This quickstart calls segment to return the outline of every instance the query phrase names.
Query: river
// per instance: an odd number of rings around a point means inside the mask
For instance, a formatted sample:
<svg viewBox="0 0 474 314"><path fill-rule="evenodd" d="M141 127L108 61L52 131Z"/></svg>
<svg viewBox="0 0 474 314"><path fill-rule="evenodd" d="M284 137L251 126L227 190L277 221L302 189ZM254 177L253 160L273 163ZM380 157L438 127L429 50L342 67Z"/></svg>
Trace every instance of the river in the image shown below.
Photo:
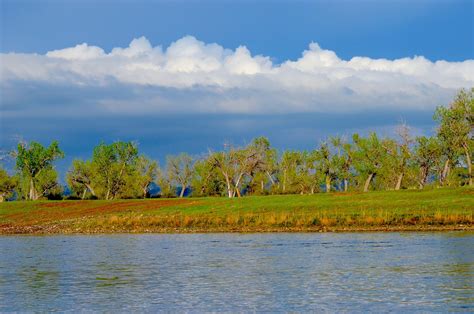
<svg viewBox="0 0 474 314"><path fill-rule="evenodd" d="M58 236L0 236L0 311L141 311L229 311L233 312L262 311L278 312L299 311L443 311L474 311L474 232L441 232L437 233L279 233L257 234L185 234Z"/></svg>

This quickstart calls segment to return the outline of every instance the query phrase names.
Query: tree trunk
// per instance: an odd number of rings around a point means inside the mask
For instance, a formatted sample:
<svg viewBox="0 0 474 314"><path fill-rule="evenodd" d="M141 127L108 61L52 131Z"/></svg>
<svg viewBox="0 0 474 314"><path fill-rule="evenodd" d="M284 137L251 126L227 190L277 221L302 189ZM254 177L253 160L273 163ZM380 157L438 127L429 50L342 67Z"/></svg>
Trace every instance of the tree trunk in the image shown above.
<svg viewBox="0 0 474 314"><path fill-rule="evenodd" d="M106 200L109 200L110 190L111 189L108 189L106 195Z"/></svg>
<svg viewBox="0 0 474 314"><path fill-rule="evenodd" d="M374 173L370 173L364 185L364 190L362 191L366 192L368 191L370 184L374 175Z"/></svg>
<svg viewBox="0 0 474 314"><path fill-rule="evenodd" d="M469 149L466 143L463 143L463 147L465 151L466 156L466 160L468 171L469 180L468 182L469 186L472 186L473 184L472 171L472 163L470 154Z"/></svg>
<svg viewBox="0 0 474 314"><path fill-rule="evenodd" d="M261 191L263 194L264 190L264 182L265 181L261 180Z"/></svg>
<svg viewBox="0 0 474 314"><path fill-rule="evenodd" d="M90 192L93 196L96 196L94 189L90 186L92 185L86 183L85 185Z"/></svg>
<svg viewBox="0 0 474 314"><path fill-rule="evenodd" d="M286 189L286 170L284 170L283 180L282 189L283 193L285 193Z"/></svg>
<svg viewBox="0 0 474 314"><path fill-rule="evenodd" d="M346 179L344 179L344 192L347 192L348 188L348 180Z"/></svg>
<svg viewBox="0 0 474 314"><path fill-rule="evenodd" d="M450 161L448 160L450 159L446 160L441 177L440 178L440 185L444 185L447 178L448 177L450 168L449 163Z"/></svg>
<svg viewBox="0 0 474 314"><path fill-rule="evenodd" d="M38 196L37 197L37 192L34 185L34 180L32 179L30 179L30 187L29 196L30 200L37 200Z"/></svg>
<svg viewBox="0 0 474 314"><path fill-rule="evenodd" d="M329 193L331 189L331 178L328 176L327 175L325 180L326 188L326 193Z"/></svg>
<svg viewBox="0 0 474 314"><path fill-rule="evenodd" d="M274 183L275 185L275 181L272 176L267 170L266 173L269 178L273 187Z"/></svg>
<svg viewBox="0 0 474 314"><path fill-rule="evenodd" d="M241 173L238 178L235 185L235 192L239 198L240 197L241 197L240 189L239 188L241 180L244 174L245 173Z"/></svg>
<svg viewBox="0 0 474 314"><path fill-rule="evenodd" d="M419 188L422 189L423 189L426 182L428 171L426 168L421 168L420 171Z"/></svg>
<svg viewBox="0 0 474 314"><path fill-rule="evenodd" d="M186 187L185 185L182 185L181 190L179 197L182 198L184 195Z"/></svg>
<svg viewBox="0 0 474 314"><path fill-rule="evenodd" d="M81 199L84 200L87 192L87 188L84 188Z"/></svg>
<svg viewBox="0 0 474 314"><path fill-rule="evenodd" d="M402 173L398 175L397 182L395 188L395 190L400 190L402 181L403 179L404 174Z"/></svg>
<svg viewBox="0 0 474 314"><path fill-rule="evenodd" d="M228 197L231 198L233 197L233 191L231 187L230 180L227 174L224 174L225 180L226 178L227 189Z"/></svg>

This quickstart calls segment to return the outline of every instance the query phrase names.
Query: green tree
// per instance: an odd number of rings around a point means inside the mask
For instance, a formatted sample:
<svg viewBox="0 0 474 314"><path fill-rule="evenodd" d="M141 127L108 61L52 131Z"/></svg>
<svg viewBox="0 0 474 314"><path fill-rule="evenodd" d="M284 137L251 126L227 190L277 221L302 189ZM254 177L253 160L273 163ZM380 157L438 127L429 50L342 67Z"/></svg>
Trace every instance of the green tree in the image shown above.
<svg viewBox="0 0 474 314"><path fill-rule="evenodd" d="M269 183L271 190L276 182L275 177L278 169L277 166L277 151L271 147L270 142L267 137L259 137L254 139L247 149L248 149L250 153L254 154L254 159L258 163L250 170L249 177L254 184L250 185L253 191L257 191L260 190L260 194L264 194L265 190L265 186ZM257 188L255 187L260 186Z"/></svg>
<svg viewBox="0 0 474 314"><path fill-rule="evenodd" d="M436 137L427 137L424 136L416 138L416 145L414 155L414 160L416 165L419 169L419 176L418 183L420 189L423 189L433 168L436 164L439 159L442 152L441 144L439 142Z"/></svg>
<svg viewBox="0 0 474 314"><path fill-rule="evenodd" d="M387 179L389 185L396 190L400 190L404 179L407 175L409 171L409 164L412 156L411 149L411 145L413 141L409 133L409 127L402 123L398 128L397 131L399 137L399 141L391 139L387 139L383 141L383 146L386 150L387 154L384 166L386 171Z"/></svg>
<svg viewBox="0 0 474 314"><path fill-rule="evenodd" d="M338 159L337 156L333 155L330 150L328 143L324 142L320 145L320 148L314 152L315 156L316 166L316 171L321 175L326 188L326 192L329 193L331 189L332 182L337 178Z"/></svg>
<svg viewBox="0 0 474 314"><path fill-rule="evenodd" d="M285 150L282 155L278 167L279 168L278 175L278 181L280 186L280 190L282 194L290 193L294 192L294 187L296 183L297 179L297 168L301 165L302 161L301 154L297 151L293 151Z"/></svg>
<svg viewBox="0 0 474 314"><path fill-rule="evenodd" d="M171 183L175 186L181 188L179 195L180 198L182 198L187 187L190 185L192 177L193 161L191 156L185 153L182 153L176 156L167 156L167 169L168 177Z"/></svg>
<svg viewBox="0 0 474 314"><path fill-rule="evenodd" d="M354 165L360 176L365 177L365 182L363 186L363 191L367 192L372 181L379 172L383 164L383 160L385 157L385 151L380 140L375 132L373 132L366 138L361 137L357 134L353 134L353 139L355 147L354 156Z"/></svg>
<svg viewBox="0 0 474 314"><path fill-rule="evenodd" d="M216 169L212 164L211 160L207 158L201 158L194 163L193 176L191 184L194 196L216 196L221 195L225 188L219 178L219 174Z"/></svg>
<svg viewBox="0 0 474 314"><path fill-rule="evenodd" d="M83 199L85 198L88 191L93 197L97 197L95 190L93 186L95 182L94 172L91 161L84 161L76 159L69 170L66 175L66 180L71 190L75 192L79 196Z"/></svg>
<svg viewBox="0 0 474 314"><path fill-rule="evenodd" d="M0 202L2 202L7 198L11 197L14 191L18 184L17 178L8 174L7 171L0 167Z"/></svg>
<svg viewBox="0 0 474 314"><path fill-rule="evenodd" d="M136 177L135 175L134 180L138 185L140 190L143 194L143 198L146 198L148 192L148 188L150 184L156 180L159 172L158 162L151 160L145 156L142 155L137 158Z"/></svg>
<svg viewBox="0 0 474 314"><path fill-rule="evenodd" d="M435 114L435 118L440 124L438 128L438 136L443 144L444 152L447 157L446 164L442 179L445 180L448 175L449 169L455 162L455 158L460 155L464 154L468 175L467 183L471 186L473 185L472 162L472 153L474 145L474 87L470 91L462 90L459 92L453 102L447 107L442 106L438 107Z"/></svg>
<svg viewBox="0 0 474 314"><path fill-rule="evenodd" d="M226 187L228 197L232 198L236 196L241 198L241 189L246 177L252 177L252 174L256 173L262 167L263 163L262 155L250 145L243 148L237 148L231 147L226 151L211 153L210 152L209 159L213 167L217 169Z"/></svg>
<svg viewBox="0 0 474 314"><path fill-rule="evenodd" d="M94 148L93 155L91 163L94 174L95 187L96 193L107 200L111 199L120 198L121 194L125 197L127 185L127 177L133 174L136 168L136 164L138 156L138 149L136 144L132 142L120 142L120 141L108 145L103 142Z"/></svg>
<svg viewBox="0 0 474 314"><path fill-rule="evenodd" d="M52 170L53 162L58 159L64 157L64 153L60 149L57 141L53 141L47 149L39 143L35 142L32 142L28 145L24 143L19 143L17 152L14 154L16 157L16 167L22 177L23 181L27 182L29 191L28 195L28 199L32 200L36 200L41 196L37 190L37 185L40 179L44 184L45 178L40 177L45 172ZM46 177L52 177L49 173Z"/></svg>
<svg viewBox="0 0 474 314"><path fill-rule="evenodd" d="M337 175L340 179L342 181L344 193L348 191L349 179L352 175L351 169L352 165L352 145L346 142L340 137L332 137L330 140L332 144L336 151L336 153L334 156L334 161Z"/></svg>

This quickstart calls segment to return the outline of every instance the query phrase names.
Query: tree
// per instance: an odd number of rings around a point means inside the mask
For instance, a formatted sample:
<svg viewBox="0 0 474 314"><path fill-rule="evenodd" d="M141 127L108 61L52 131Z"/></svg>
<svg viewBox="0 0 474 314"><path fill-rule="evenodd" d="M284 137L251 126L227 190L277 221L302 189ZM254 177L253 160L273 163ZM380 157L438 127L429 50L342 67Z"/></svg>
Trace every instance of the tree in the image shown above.
<svg viewBox="0 0 474 314"><path fill-rule="evenodd" d="M395 183L394 190L400 190L404 178L407 174L411 155L410 145L411 145L413 141L410 136L409 132L409 128L406 124L402 124L397 128L397 132L399 137L399 142L391 139L388 139L384 141L383 145L388 155L386 162L387 170L389 177L391 176L395 177Z"/></svg>
<svg viewBox="0 0 474 314"><path fill-rule="evenodd" d="M280 183L280 191L284 194L291 192L291 187L293 187L296 181L296 171L302 161L299 152L295 151L291 151L285 150L282 155L278 167L279 167L278 180Z"/></svg>
<svg viewBox="0 0 474 314"><path fill-rule="evenodd" d="M270 142L267 138L262 136L257 138L253 140L250 146L250 150L256 152L256 159L259 163L253 168L254 175L260 174L260 180L262 193L264 188L264 179L266 176L272 188L275 184L275 176L278 170L277 163L277 152L275 148L271 148Z"/></svg>
<svg viewBox="0 0 474 314"><path fill-rule="evenodd" d="M221 195L225 188L219 178L219 174L216 169L217 168L213 167L212 161L207 158L201 158L194 162L192 183L191 184L194 197L195 196L216 196Z"/></svg>
<svg viewBox="0 0 474 314"><path fill-rule="evenodd" d="M322 175L324 183L326 188L326 192L329 193L331 189L331 185L333 181L337 178L337 165L338 159L334 157L331 153L329 145L324 141L320 146L320 148L313 153L315 153L316 167L316 171Z"/></svg>
<svg viewBox="0 0 474 314"><path fill-rule="evenodd" d="M445 180L448 174L449 168L453 163L457 155L464 154L466 166L468 171L468 185L473 186L472 161L472 152L474 144L474 87L470 91L462 90L458 93L454 101L447 107L442 106L438 107L435 114L435 118L440 124L438 130L438 136L443 144L444 151L448 157L442 179Z"/></svg>
<svg viewBox="0 0 474 314"><path fill-rule="evenodd" d="M296 170L296 184L300 187L299 194L314 194L318 190L319 186L319 180L318 176L319 174L316 170L315 162L317 157L315 151L311 152L303 151L297 153L297 161L298 159Z"/></svg>
<svg viewBox="0 0 474 314"><path fill-rule="evenodd" d="M95 147L93 153L93 157L91 162L93 171L95 175L94 177L96 193L107 200L117 198L121 195L120 194L125 192L127 177L131 175L135 170L138 153L137 145L132 142L122 142L118 141L109 145L102 143Z"/></svg>
<svg viewBox="0 0 474 314"><path fill-rule="evenodd" d="M374 178L380 170L382 166L382 160L384 159L385 151L383 147L381 142L374 131L367 138L363 138L356 134L353 135L353 139L355 146L356 150L354 153L354 165L358 171L360 175L366 177L363 189L364 193L368 191L370 184Z"/></svg>
<svg viewBox="0 0 474 314"><path fill-rule="evenodd" d="M415 149L414 159L415 163L419 169L419 176L418 183L420 189L423 189L427 181L430 172L438 160L441 154L441 146L437 138L431 137L427 137L424 136L416 138L417 145Z"/></svg>
<svg viewBox="0 0 474 314"><path fill-rule="evenodd" d="M334 161L337 173L343 184L343 189L346 193L348 189L349 179L352 175L351 170L353 154L352 149L352 145L346 142L340 137L332 137L330 140L333 146L336 150L336 153L334 157Z"/></svg>
<svg viewBox="0 0 474 314"><path fill-rule="evenodd" d="M209 157L212 167L218 170L222 177L225 183L228 197L231 198L236 196L241 197L241 187L246 175L250 177L263 166L263 160L260 152L250 145L244 148L238 149L231 147L226 151L214 153L210 152Z"/></svg>
<svg viewBox="0 0 474 314"><path fill-rule="evenodd" d="M141 191L143 192L143 198L146 198L148 190L149 185L157 179L158 173L158 165L156 161L153 161L142 155L138 157L136 171L136 177L135 179L137 182Z"/></svg>
<svg viewBox="0 0 474 314"><path fill-rule="evenodd" d="M36 186L41 175L45 172L52 169L52 165L55 160L64 157L64 153L60 149L57 141L53 141L48 148L43 147L40 143L32 142L28 145L24 143L20 143L18 146L18 150L15 154L16 158L16 167L23 179L27 181L29 190L28 197L31 200L37 200L40 196Z"/></svg>
<svg viewBox="0 0 474 314"><path fill-rule="evenodd" d="M187 187L190 185L193 173L192 172L193 167L192 162L192 157L185 153L182 153L176 156L167 156L167 167L168 177L171 183L176 186L181 188L179 195L180 198L182 198Z"/></svg>
<svg viewBox="0 0 474 314"><path fill-rule="evenodd" d="M16 178L8 175L7 171L0 167L0 202L3 202L6 198L11 197L18 183Z"/></svg>
<svg viewBox="0 0 474 314"><path fill-rule="evenodd" d="M66 179L70 188L78 194L83 200L86 196L88 191L94 197L96 197L95 189L93 188L94 180L94 174L92 165L90 161L84 161L76 159L74 160L72 165L66 176Z"/></svg>

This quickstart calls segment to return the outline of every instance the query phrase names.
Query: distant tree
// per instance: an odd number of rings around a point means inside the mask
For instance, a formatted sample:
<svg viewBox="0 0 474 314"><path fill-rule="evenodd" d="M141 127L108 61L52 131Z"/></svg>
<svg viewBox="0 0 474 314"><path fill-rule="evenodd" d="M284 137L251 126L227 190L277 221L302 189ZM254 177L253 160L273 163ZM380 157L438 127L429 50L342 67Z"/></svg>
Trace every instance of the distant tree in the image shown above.
<svg viewBox="0 0 474 314"><path fill-rule="evenodd" d="M186 188L190 185L193 173L192 174L193 165L192 163L193 161L191 156L185 153L182 153L176 156L167 156L167 169L168 177L171 183L181 188L179 195L181 199L184 195Z"/></svg>
<svg viewBox="0 0 474 314"><path fill-rule="evenodd" d="M7 171L0 167L0 202L3 202L6 198L11 197L14 191L18 184L17 178L8 174Z"/></svg>
<svg viewBox="0 0 474 314"><path fill-rule="evenodd" d="M212 165L220 174L226 187L228 197L231 198L236 196L241 198L241 187L246 177L251 177L256 172L262 169L263 163L262 154L251 145L244 148L236 148L230 147L227 151L211 153L209 155L209 159Z"/></svg>
<svg viewBox="0 0 474 314"><path fill-rule="evenodd" d="M138 183L139 187L143 194L143 198L146 198L148 191L149 185L156 180L158 175L159 169L158 165L156 161L151 160L145 156L142 155L137 158L136 177L133 179Z"/></svg>
<svg viewBox="0 0 474 314"><path fill-rule="evenodd" d="M328 143L322 142L318 150L315 151L316 171L321 175L324 182L326 189L324 190L328 193L330 192L332 183L337 177L338 160L337 156L332 154Z"/></svg>
<svg viewBox="0 0 474 314"><path fill-rule="evenodd" d="M306 151L302 151L297 153L297 158L298 160L296 170L296 182L299 187L299 194L314 194L319 189L319 185L320 179L319 174L316 169L316 162L317 156L315 151L310 152Z"/></svg>
<svg viewBox="0 0 474 314"><path fill-rule="evenodd" d="M64 157L64 153L59 148L58 141L53 141L48 148L43 147L40 143L32 142L28 146L25 142L18 145L18 150L14 154L16 158L16 167L24 182L27 182L29 192L27 197L31 200L36 200L42 195L38 193L37 186L41 178L42 184L46 180L45 177L51 177L51 174L41 177L43 173L52 170L53 162L58 159Z"/></svg>
<svg viewBox="0 0 474 314"><path fill-rule="evenodd" d="M193 194L193 196L217 196L221 194L225 188L220 179L216 168L213 166L212 161L207 158L202 158L197 160L194 164L193 171L193 177L191 183Z"/></svg>
<svg viewBox="0 0 474 314"><path fill-rule="evenodd" d="M396 191L401 189L403 180L406 176L409 170L409 164L411 157L411 146L413 141L409 133L409 128L406 124L402 124L398 126L397 131L399 138L398 142L392 139L388 139L384 141L383 145L387 152L388 153L385 166L388 176L389 181L392 182L391 178L394 177L395 181L394 188Z"/></svg>
<svg viewBox="0 0 474 314"><path fill-rule="evenodd" d="M96 191L103 198L107 200L117 198L119 198L121 193L123 194L127 186L127 176L130 176L135 170L138 154L138 149L136 144L132 142L116 142L109 145L102 143L95 147L91 164L95 175Z"/></svg>
<svg viewBox="0 0 474 314"><path fill-rule="evenodd" d="M248 149L250 153L254 154L253 160L257 161L257 163L251 170L249 174L251 181L255 182L254 186L259 184L259 189L261 194L263 194L265 189L266 183L268 182L270 186L270 190L275 185L276 181L275 177L278 170L277 163L277 151L271 147L270 142L267 137L259 137L254 139L247 149ZM254 188L253 190L258 190Z"/></svg>
<svg viewBox="0 0 474 314"><path fill-rule="evenodd" d="M352 174L351 171L353 154L352 149L352 145L346 142L340 137L332 137L330 140L332 144L336 151L336 153L334 157L334 161L336 169L337 175L340 179L342 181L343 187L344 192L347 192L348 188L349 180Z"/></svg>
<svg viewBox="0 0 474 314"><path fill-rule="evenodd" d="M365 176L365 182L363 186L363 191L367 192L373 179L379 172L383 164L383 160L385 157L385 150L383 147L381 142L374 131L366 138L361 137L357 134L352 135L355 147L354 156L354 165L361 176Z"/></svg>
<svg viewBox="0 0 474 314"><path fill-rule="evenodd" d="M418 181L420 189L423 189L433 168L436 164L439 159L442 152L441 145L438 140L434 137L427 137L424 136L416 138L416 144L414 156L415 165L419 168L419 179Z"/></svg>
<svg viewBox="0 0 474 314"><path fill-rule="evenodd" d="M472 161L472 155L474 144L474 88L469 91L462 90L458 93L454 101L447 107L442 106L438 107L435 114L435 118L440 124L438 130L438 136L443 145L444 151L447 157L444 170L442 176L443 181L448 176L449 168L455 163L454 159L459 155L464 154L468 175L468 185L473 186Z"/></svg>
<svg viewBox="0 0 474 314"><path fill-rule="evenodd" d="M300 153L297 151L287 151L289 150L283 152L281 159L278 166L279 168L278 176L278 180L280 184L280 191L284 194L288 193L292 193L297 180L297 172L296 174L297 169L302 163L302 159Z"/></svg>
<svg viewBox="0 0 474 314"><path fill-rule="evenodd" d="M93 197L96 197L95 188L94 190L93 186L95 182L94 173L92 165L90 161L84 161L76 159L69 170L66 175L66 179L68 184L72 191L75 191L83 200L86 196L88 191Z"/></svg>

